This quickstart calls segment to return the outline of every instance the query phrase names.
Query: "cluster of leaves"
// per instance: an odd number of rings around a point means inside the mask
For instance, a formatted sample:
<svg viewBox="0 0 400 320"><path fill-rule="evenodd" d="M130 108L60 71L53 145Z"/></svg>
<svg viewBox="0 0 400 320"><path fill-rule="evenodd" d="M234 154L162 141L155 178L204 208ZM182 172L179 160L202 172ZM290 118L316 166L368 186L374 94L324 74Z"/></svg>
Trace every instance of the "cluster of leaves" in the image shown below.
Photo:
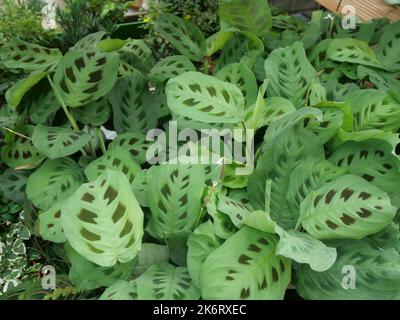
<svg viewBox="0 0 400 320"><path fill-rule="evenodd" d="M28 254L25 242L30 239L31 235L30 230L24 225L23 220L10 225L7 229L7 232L0 233L0 296L10 291L22 283L22 282L35 277L41 266L39 263L35 263L34 260L39 258L38 254L33 253L31 249Z"/></svg>
<svg viewBox="0 0 400 320"><path fill-rule="evenodd" d="M142 16L141 20L146 22L155 21L163 14L170 13L190 21L196 25L205 36L210 36L219 30L218 5L218 1L212 0L149 0L147 2L146 15ZM147 23L143 26L148 32L144 38L146 42L152 50L154 55L158 59L164 58L175 53L176 51L174 47L164 38L160 36L155 32L153 24Z"/></svg>
<svg viewBox="0 0 400 320"><path fill-rule="evenodd" d="M399 228L396 216L399 205L399 160L396 150L399 140L400 119L399 74L400 23L391 24L383 20L359 25L356 30L342 30L339 18L315 11L310 24L292 16L273 16L265 0L220 0L219 5L221 29L206 39L197 26L189 21L170 14L162 14L154 23L154 29L180 53L157 61L143 40L108 39L103 31L90 34L79 41L65 53L14 39L0 49L0 58L7 69L22 69L30 74L7 91L1 119L5 137L0 159L9 167L1 177L2 194L14 201L26 197L38 211L35 234L63 248L70 267L67 276L72 285L58 294L101 290L101 299L283 299L290 283L294 284L300 296L306 299L396 299L400 294ZM245 128L256 130L256 141L234 141L246 150L254 143L256 150L255 168L246 175L236 175L245 163L223 157L217 164L187 164L197 154L214 156L203 144L181 143L178 155L170 150L168 164L150 166L152 144L145 138L150 129L166 127L172 118L180 128L204 129L211 128ZM356 288L348 291L342 286L343 270L348 265L356 269ZM100 126L116 132L115 141L105 141Z"/></svg>
<svg viewBox="0 0 400 320"><path fill-rule="evenodd" d="M64 51L88 34L102 30L102 31L111 32L116 24L124 21L124 13L132 2L123 0L66 0L62 6L56 8L56 15L57 29L53 30L47 30L42 27L43 15L43 9L46 4L43 0L2 0L0 7L0 43L8 41L17 35L20 39L32 43L52 47L56 47Z"/></svg>
<svg viewBox="0 0 400 320"><path fill-rule="evenodd" d="M65 6L56 8L56 21L62 32L55 40L60 48L68 48L73 45L79 40L90 33L101 31L111 32L116 24L124 21L124 13L130 5L131 1L117 0L65 0Z"/></svg>
<svg viewBox="0 0 400 320"><path fill-rule="evenodd" d="M13 0L2 0L0 4L0 43L2 38L5 40L9 40L18 34L22 40L36 43L45 44L53 37L53 33L51 31L47 31L42 28L42 9L45 5L45 2L41 0L32 0L28 1L20 0L17 1Z"/></svg>

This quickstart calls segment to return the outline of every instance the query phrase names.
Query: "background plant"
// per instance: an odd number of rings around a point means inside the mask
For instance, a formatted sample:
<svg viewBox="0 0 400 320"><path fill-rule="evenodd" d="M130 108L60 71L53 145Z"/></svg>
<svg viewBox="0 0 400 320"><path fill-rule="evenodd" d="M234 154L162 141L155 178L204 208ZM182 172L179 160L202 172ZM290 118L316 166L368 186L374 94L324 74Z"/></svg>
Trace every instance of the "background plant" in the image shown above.
<svg viewBox="0 0 400 320"><path fill-rule="evenodd" d="M175 0L171 1L159 0L151 0L147 2L146 15L142 17L142 21L156 21L161 14L166 13L171 13L190 21L197 25L202 32L207 36L211 35L219 29L218 8L218 1L206 0L208 1L188 0ZM166 41L155 33L152 24L146 24L145 27L148 31L148 33L145 37L145 41L151 48L156 58L162 58L167 56L174 52L174 48Z"/></svg>

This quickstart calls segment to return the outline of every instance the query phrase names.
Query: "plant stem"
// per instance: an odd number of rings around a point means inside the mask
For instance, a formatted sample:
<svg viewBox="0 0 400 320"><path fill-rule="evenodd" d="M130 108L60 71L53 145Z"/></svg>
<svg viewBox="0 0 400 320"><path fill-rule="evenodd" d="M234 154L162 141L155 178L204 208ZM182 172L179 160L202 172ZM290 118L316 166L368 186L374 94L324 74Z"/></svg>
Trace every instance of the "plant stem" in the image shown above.
<svg viewBox="0 0 400 320"><path fill-rule="evenodd" d="M4 129L14 134L23 138L31 141L32 139L29 137L25 135L15 131L7 127L1 127Z"/></svg>
<svg viewBox="0 0 400 320"><path fill-rule="evenodd" d="M104 154L106 153L106 149L105 144L103 138L103 137L99 128L96 128L96 132L99 140L100 147L102 151L103 155Z"/></svg>
<svg viewBox="0 0 400 320"><path fill-rule="evenodd" d="M47 75L47 78L59 103L60 103L73 129L79 131L79 128L74 118L70 112L69 111L66 105L61 97L58 93L57 89L55 88L54 84L51 79L49 75Z"/></svg>

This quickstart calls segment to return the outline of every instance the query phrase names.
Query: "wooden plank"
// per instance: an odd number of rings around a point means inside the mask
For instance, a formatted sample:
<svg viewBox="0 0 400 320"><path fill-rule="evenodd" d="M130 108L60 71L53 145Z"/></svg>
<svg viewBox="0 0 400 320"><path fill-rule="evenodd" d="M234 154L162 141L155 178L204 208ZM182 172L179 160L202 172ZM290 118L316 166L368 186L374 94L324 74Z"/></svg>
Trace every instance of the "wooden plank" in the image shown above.
<svg viewBox="0 0 400 320"><path fill-rule="evenodd" d="M386 4L384 0L362 0L364 1L356 0L316 0L316 2L333 12L341 12L342 8L347 5L352 5L356 9L356 13L362 20L367 21L375 18L386 17L392 21L400 20L400 7L398 6L396 7Z"/></svg>
<svg viewBox="0 0 400 320"><path fill-rule="evenodd" d="M340 0L316 0L316 2L320 4L322 6L328 9L329 11L336 12L336 11L339 6Z"/></svg>

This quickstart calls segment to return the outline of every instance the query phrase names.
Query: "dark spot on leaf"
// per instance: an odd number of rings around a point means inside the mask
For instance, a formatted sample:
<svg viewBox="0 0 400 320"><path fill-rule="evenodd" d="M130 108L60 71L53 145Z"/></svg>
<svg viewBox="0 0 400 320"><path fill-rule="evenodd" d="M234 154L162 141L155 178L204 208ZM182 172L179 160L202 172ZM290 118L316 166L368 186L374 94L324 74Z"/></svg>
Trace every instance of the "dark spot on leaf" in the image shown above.
<svg viewBox="0 0 400 320"><path fill-rule="evenodd" d="M105 252L104 251L97 248L92 245L93 244L87 243L88 248L93 252L97 254L101 254Z"/></svg>
<svg viewBox="0 0 400 320"><path fill-rule="evenodd" d="M280 261L280 265L281 273L284 273L286 269L283 261L281 259Z"/></svg>
<svg viewBox="0 0 400 320"><path fill-rule="evenodd" d="M363 178L369 182L371 182L376 178L372 176L367 174L365 174L364 173Z"/></svg>
<svg viewBox="0 0 400 320"><path fill-rule="evenodd" d="M108 60L104 57L100 58L98 61L97 59L97 63L96 66L100 66L105 64L107 61Z"/></svg>
<svg viewBox="0 0 400 320"><path fill-rule="evenodd" d="M365 200L369 199L371 196L372 195L366 192L361 192L359 196L360 199Z"/></svg>
<svg viewBox="0 0 400 320"><path fill-rule="evenodd" d="M171 192L169 186L166 184L162 187L161 192L162 193L164 197L169 198L167 197L171 196Z"/></svg>
<svg viewBox="0 0 400 320"><path fill-rule="evenodd" d="M278 282L279 280L279 275L275 267L273 267L271 268L272 274L272 278L273 282Z"/></svg>
<svg viewBox="0 0 400 320"><path fill-rule="evenodd" d="M108 205L113 202L116 197L117 197L118 193L115 189L110 186L109 186L106 191L104 195L104 200L109 199L108 204Z"/></svg>
<svg viewBox="0 0 400 320"><path fill-rule="evenodd" d="M88 193L85 193L81 199L83 201L91 203L95 200L95 198L92 194Z"/></svg>
<svg viewBox="0 0 400 320"><path fill-rule="evenodd" d="M258 241L259 243L264 245L268 245L269 243L266 239L262 238L261 237Z"/></svg>
<svg viewBox="0 0 400 320"><path fill-rule="evenodd" d="M76 83L76 78L73 72L72 67L67 67L65 71L67 77L70 81L74 83L75 81Z"/></svg>
<svg viewBox="0 0 400 320"><path fill-rule="evenodd" d="M330 204L331 200L332 200L336 193L336 191L334 190L330 190L326 195L325 199L325 203L328 204Z"/></svg>
<svg viewBox="0 0 400 320"><path fill-rule="evenodd" d="M98 84L94 85L94 86L83 91L83 93L91 94L96 92L98 89Z"/></svg>
<svg viewBox="0 0 400 320"><path fill-rule="evenodd" d="M164 205L161 200L158 202L158 208L160 209L165 213L167 213L167 211Z"/></svg>
<svg viewBox="0 0 400 320"><path fill-rule="evenodd" d="M124 215L126 211L126 206L120 203L119 203L112 216L112 219L114 223L117 223Z"/></svg>
<svg viewBox="0 0 400 320"><path fill-rule="evenodd" d="M259 247L254 244L250 244L248 248L248 250L254 252L259 253L261 250Z"/></svg>
<svg viewBox="0 0 400 320"><path fill-rule="evenodd" d="M241 291L240 297L241 299L245 299L249 297L250 295L250 288L245 289L244 287Z"/></svg>
<svg viewBox="0 0 400 320"><path fill-rule="evenodd" d="M95 71L89 74L89 76L90 78L88 82L92 83L96 83L100 81L101 79L102 81L102 70L99 70Z"/></svg>
<svg viewBox="0 0 400 320"><path fill-rule="evenodd" d="M98 217L95 213L86 209L82 209L78 215L78 217L81 221L89 223L96 224L96 222L94 219Z"/></svg>
<svg viewBox="0 0 400 320"><path fill-rule="evenodd" d="M93 233L85 228L81 228L80 233L84 238L90 241L100 241L101 239L102 238L98 235L94 233Z"/></svg>
<svg viewBox="0 0 400 320"><path fill-rule="evenodd" d="M317 195L314 200L314 207L316 207L319 202L322 198L324 196L320 195Z"/></svg>
<svg viewBox="0 0 400 320"><path fill-rule="evenodd" d="M79 58L74 61L76 62L74 62L79 71L83 68L85 67L85 63L83 58Z"/></svg>
<svg viewBox="0 0 400 320"><path fill-rule="evenodd" d="M132 230L133 226L132 222L128 220L127 220L125 224L123 229L119 235L120 238L122 238L128 234Z"/></svg>
<svg viewBox="0 0 400 320"><path fill-rule="evenodd" d="M245 255L241 255L238 260L238 261L240 264L249 265L248 261L253 259L251 259L251 258Z"/></svg>
<svg viewBox="0 0 400 320"><path fill-rule="evenodd" d="M372 212L364 208L361 208L361 211L356 213L362 218L367 218L371 216L372 214Z"/></svg>
<svg viewBox="0 0 400 320"><path fill-rule="evenodd" d="M338 225L333 222L329 220L325 220L327 221L325 222L328 227L333 230L337 229L338 227Z"/></svg>
<svg viewBox="0 0 400 320"><path fill-rule="evenodd" d="M346 214L343 214L342 218L341 216L341 219L345 225L349 225L348 226L353 224L353 222L354 224L356 220L350 216Z"/></svg>
<svg viewBox="0 0 400 320"><path fill-rule="evenodd" d="M201 93L201 89L200 85L196 84L191 84L190 86L189 84L189 88L195 93L197 92Z"/></svg>
<svg viewBox="0 0 400 320"><path fill-rule="evenodd" d="M346 201L354 194L354 191L348 188L347 188L343 190L341 194L341 198L345 199L343 200Z"/></svg>
<svg viewBox="0 0 400 320"><path fill-rule="evenodd" d="M68 94L70 93L70 92L66 84L65 79L66 78L63 78L60 83L60 86L63 91Z"/></svg>
<svg viewBox="0 0 400 320"><path fill-rule="evenodd" d="M181 202L181 206L183 206L187 204L188 200L187 194L185 194L178 200Z"/></svg>

